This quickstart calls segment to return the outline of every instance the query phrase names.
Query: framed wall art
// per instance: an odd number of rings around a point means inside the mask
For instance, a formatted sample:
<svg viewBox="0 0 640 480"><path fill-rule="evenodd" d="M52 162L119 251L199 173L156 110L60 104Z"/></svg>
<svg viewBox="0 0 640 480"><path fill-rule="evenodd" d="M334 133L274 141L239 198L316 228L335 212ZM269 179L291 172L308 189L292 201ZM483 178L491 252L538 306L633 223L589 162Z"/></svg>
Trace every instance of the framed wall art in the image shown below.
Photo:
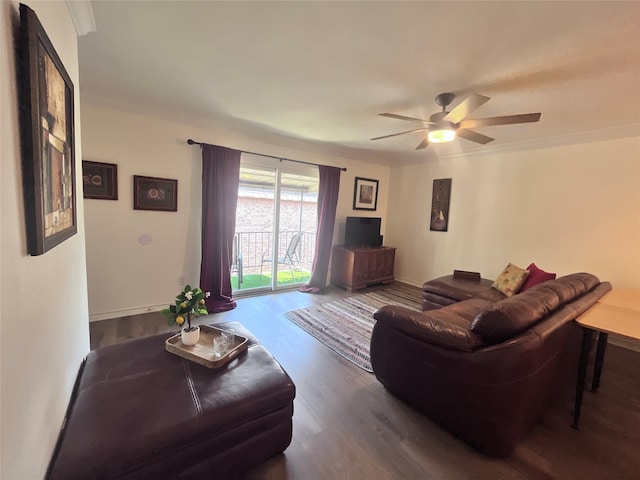
<svg viewBox="0 0 640 480"><path fill-rule="evenodd" d="M356 177L355 181L353 207L354 210L369 210L374 211L377 209L378 187L379 182L378 180Z"/></svg>
<svg viewBox="0 0 640 480"><path fill-rule="evenodd" d="M435 179L433 183L432 202L430 220L430 231L448 231L449 215L449 208L451 191L452 179L448 178L449 179Z"/></svg>
<svg viewBox="0 0 640 480"><path fill-rule="evenodd" d="M58 55L34 11L22 3L20 7L19 76L19 94L25 214L28 254L41 255L77 233L75 178L74 86Z"/></svg>
<svg viewBox="0 0 640 480"><path fill-rule="evenodd" d="M177 180L134 175L134 210L177 211Z"/></svg>
<svg viewBox="0 0 640 480"><path fill-rule="evenodd" d="M87 161L83 160L82 165L83 189L83 197L86 199L118 200L117 168L116 164Z"/></svg>

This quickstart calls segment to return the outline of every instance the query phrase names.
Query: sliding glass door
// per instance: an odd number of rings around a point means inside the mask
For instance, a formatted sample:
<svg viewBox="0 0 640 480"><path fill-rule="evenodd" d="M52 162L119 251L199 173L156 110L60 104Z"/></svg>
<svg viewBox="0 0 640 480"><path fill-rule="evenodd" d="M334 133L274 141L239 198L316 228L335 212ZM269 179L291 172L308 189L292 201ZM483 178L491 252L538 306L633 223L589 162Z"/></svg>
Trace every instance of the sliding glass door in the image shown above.
<svg viewBox="0 0 640 480"><path fill-rule="evenodd" d="M266 292L282 288L296 287L307 282L310 276L315 246L318 180L312 171L288 170L280 166L270 167L250 156L241 163L231 277L234 294Z"/></svg>
<svg viewBox="0 0 640 480"><path fill-rule="evenodd" d="M306 175L284 172L280 172L280 180L277 229L277 256L278 260L275 271L275 288L289 285L306 283L310 278L312 263L314 254L317 222L318 178Z"/></svg>

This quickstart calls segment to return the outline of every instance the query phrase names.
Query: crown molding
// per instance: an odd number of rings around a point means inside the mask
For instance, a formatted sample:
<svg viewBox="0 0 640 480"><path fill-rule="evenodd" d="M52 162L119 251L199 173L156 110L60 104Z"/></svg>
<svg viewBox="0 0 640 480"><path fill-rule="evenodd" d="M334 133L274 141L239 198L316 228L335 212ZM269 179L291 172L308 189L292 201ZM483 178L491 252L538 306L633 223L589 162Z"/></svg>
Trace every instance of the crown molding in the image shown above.
<svg viewBox="0 0 640 480"><path fill-rule="evenodd" d="M591 143L630 137L640 137L640 123L550 137L543 137L532 140L503 144L492 144L467 148L463 151L442 152L430 147L425 150L402 152L386 150L370 150L318 142L285 136L262 129L248 131L242 129L240 125L233 129L235 133L242 132L243 135L274 146L304 150L320 155L324 158L358 161L391 167L421 164L425 161L469 157L557 147L579 144ZM166 110L154 106L130 103L84 92L80 92L80 102L100 107L124 111L134 114L158 117L167 121L189 125L205 126L223 131L229 130L229 119L198 116L193 114L172 112L168 114ZM240 148L232 145L231 148Z"/></svg>
<svg viewBox="0 0 640 480"><path fill-rule="evenodd" d="M89 0L65 0L74 24L78 36L83 36L89 33L97 31L95 20L91 4Z"/></svg>
<svg viewBox="0 0 640 480"><path fill-rule="evenodd" d="M632 124L604 129L580 132L564 135L550 137L546 137L520 142L505 144L488 146L482 146L455 152L438 154L438 158L456 158L490 154L507 153L519 151L534 150L579 144L599 142L604 141L630 137L640 137L640 124Z"/></svg>

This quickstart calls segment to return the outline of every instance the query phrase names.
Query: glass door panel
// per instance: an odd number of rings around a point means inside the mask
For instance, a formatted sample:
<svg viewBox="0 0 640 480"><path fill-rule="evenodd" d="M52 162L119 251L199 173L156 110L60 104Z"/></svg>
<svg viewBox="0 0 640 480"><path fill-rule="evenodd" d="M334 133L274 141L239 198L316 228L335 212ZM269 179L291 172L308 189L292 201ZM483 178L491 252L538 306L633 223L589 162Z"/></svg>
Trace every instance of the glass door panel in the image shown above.
<svg viewBox="0 0 640 480"><path fill-rule="evenodd" d="M315 247L317 223L318 177L313 175L287 172L283 171L280 175L277 230L278 234L278 252L277 257L274 288L284 288L307 283L310 278Z"/></svg>
<svg viewBox="0 0 640 480"><path fill-rule="evenodd" d="M268 291L272 290L272 257L274 237L274 223L276 207L276 190L277 170L273 168L263 168L241 165L236 216L236 229L234 240L232 256L231 277L232 289L234 294L247 291L252 292L263 290Z"/></svg>
<svg viewBox="0 0 640 480"><path fill-rule="evenodd" d="M270 168L241 163L236 216L236 229L233 245L231 275L233 294L265 292L280 288L290 288L309 282L315 248L317 221L318 176L311 173L294 173L290 171L283 171L278 167Z"/></svg>

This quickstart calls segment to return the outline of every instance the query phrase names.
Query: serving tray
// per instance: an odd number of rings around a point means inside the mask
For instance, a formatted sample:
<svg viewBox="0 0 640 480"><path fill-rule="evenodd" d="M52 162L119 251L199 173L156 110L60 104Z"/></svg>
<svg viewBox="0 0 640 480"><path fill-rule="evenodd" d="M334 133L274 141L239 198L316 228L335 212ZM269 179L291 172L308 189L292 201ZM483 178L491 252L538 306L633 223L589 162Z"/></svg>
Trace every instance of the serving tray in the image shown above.
<svg viewBox="0 0 640 480"><path fill-rule="evenodd" d="M198 342L192 346L187 346L182 343L180 333L169 338L165 342L165 349L169 352L209 368L220 368L234 359L248 347L248 339L242 335L235 334L234 343L233 347L228 350L226 354L220 357L214 357L213 348L213 344L214 338L218 337L223 330L212 326L204 325L200 325L200 336Z"/></svg>

